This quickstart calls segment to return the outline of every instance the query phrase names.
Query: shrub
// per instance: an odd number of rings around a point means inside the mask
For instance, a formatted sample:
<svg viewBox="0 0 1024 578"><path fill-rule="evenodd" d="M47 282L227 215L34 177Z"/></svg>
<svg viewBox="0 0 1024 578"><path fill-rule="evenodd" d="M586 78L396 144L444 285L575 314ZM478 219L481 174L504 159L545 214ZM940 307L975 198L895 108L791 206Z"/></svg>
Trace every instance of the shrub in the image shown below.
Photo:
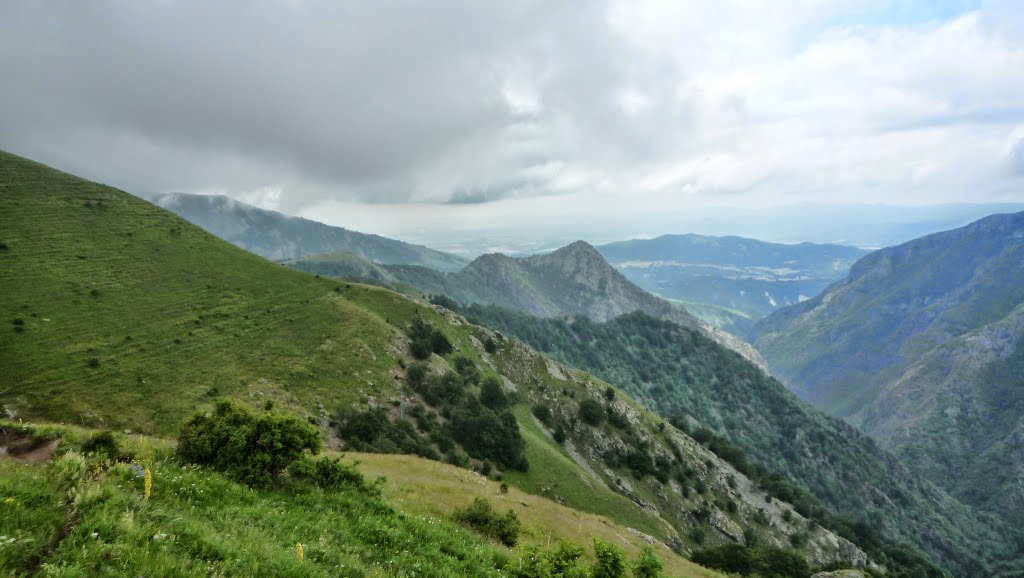
<svg viewBox="0 0 1024 578"><path fill-rule="evenodd" d="M492 337L488 336L483 343L485 351L489 354L492 354L496 353L498 348L497 343Z"/></svg>
<svg viewBox="0 0 1024 578"><path fill-rule="evenodd" d="M421 359L427 359L433 353L443 356L453 351L453 347L445 335L419 317L415 317L407 333L411 339L410 350L414 357Z"/></svg>
<svg viewBox="0 0 1024 578"><path fill-rule="evenodd" d="M177 456L184 462L212 467L241 482L253 486L266 486L274 482L285 469L302 456L305 451L318 452L321 445L318 430L297 417L264 412L257 414L246 408L223 400L217 404L211 414L197 414L182 427L178 440Z"/></svg>
<svg viewBox="0 0 1024 578"><path fill-rule="evenodd" d="M611 544L607 543L595 538L593 542L594 546L596 560L592 568L591 574L592 578L624 578L626 568L624 555L621 549Z"/></svg>
<svg viewBox="0 0 1024 578"><path fill-rule="evenodd" d="M691 561L706 567L746 576L754 575L766 578L805 578L812 573L805 557L796 552L769 546L757 547L749 547L734 543L729 543L696 551L691 557Z"/></svg>
<svg viewBox="0 0 1024 578"><path fill-rule="evenodd" d="M459 305L455 300L444 294L437 294L430 297L430 303L440 306L453 311L457 311L460 309Z"/></svg>
<svg viewBox="0 0 1024 578"><path fill-rule="evenodd" d="M553 435L554 439L558 444L562 444L566 441L567 437L566 431L562 425L558 425L554 431Z"/></svg>
<svg viewBox="0 0 1024 578"><path fill-rule="evenodd" d="M620 430L628 431L631 429L631 425L628 419L624 413L616 411L610 404L606 406L607 419L610 424Z"/></svg>
<svg viewBox="0 0 1024 578"><path fill-rule="evenodd" d="M428 359L432 352L432 346L428 339L414 339L410 344L410 351L413 356L418 359Z"/></svg>
<svg viewBox="0 0 1024 578"><path fill-rule="evenodd" d="M420 362L410 364L407 370L407 382L414 388L418 388L424 383L429 371L429 367L426 363Z"/></svg>
<svg viewBox="0 0 1024 578"><path fill-rule="evenodd" d="M697 544L703 544L706 538L706 530L699 526L692 528L689 536L692 541Z"/></svg>
<svg viewBox="0 0 1024 578"><path fill-rule="evenodd" d="M289 466L288 471L293 478L306 481L320 488L334 490L348 488L358 490L365 493L371 493L371 486L367 485L364 476L355 468L354 464L343 463L340 458L323 458L315 459L304 457L295 461Z"/></svg>
<svg viewBox="0 0 1024 578"><path fill-rule="evenodd" d="M461 355L454 358L454 365L456 370L463 378L466 384L476 384L480 379L480 372L473 360Z"/></svg>
<svg viewBox="0 0 1024 578"><path fill-rule="evenodd" d="M811 569L805 557L794 551L771 547L757 548L757 569L760 575L766 578L810 577Z"/></svg>
<svg viewBox="0 0 1024 578"><path fill-rule="evenodd" d="M586 399L579 403L579 416L581 420L589 425L597 427L603 424L606 417L606 412L603 406L598 402L592 399Z"/></svg>
<svg viewBox="0 0 1024 578"><path fill-rule="evenodd" d="M483 405L493 410L498 411L505 409L508 405L508 400L505 394L500 381L496 376L489 376L482 381L480 400Z"/></svg>
<svg viewBox="0 0 1024 578"><path fill-rule="evenodd" d="M516 545L521 527L521 524L516 513L510 509L505 515L498 514L488 500L481 498L476 498L472 504L463 510L457 510L453 516L456 521L479 532L484 535L496 540L505 545L511 547Z"/></svg>
<svg viewBox="0 0 1024 578"><path fill-rule="evenodd" d="M478 404L474 407L468 404L453 413L450 424L453 439L462 445L466 452L473 457L480 459L491 459L506 467L527 471L528 463L524 454L526 444L521 435L514 415L507 411L496 413Z"/></svg>
<svg viewBox="0 0 1024 578"><path fill-rule="evenodd" d="M541 403L533 405L532 412L535 417L544 424L550 426L552 416L551 413L550 408L547 404Z"/></svg>
<svg viewBox="0 0 1024 578"><path fill-rule="evenodd" d="M657 557L653 549L649 546L645 546L639 553L633 565L633 576L636 578L658 578L661 574L663 567L661 560Z"/></svg>
<svg viewBox="0 0 1024 578"><path fill-rule="evenodd" d="M120 449L112 432L108 430L93 434L84 444L83 442L82 451L87 454L94 454L104 456L113 459L120 457Z"/></svg>
<svg viewBox="0 0 1024 578"><path fill-rule="evenodd" d="M730 543L695 551L691 557L693 562L709 568L720 570L725 572L746 575L752 574L756 568L756 562L753 550L737 543Z"/></svg>

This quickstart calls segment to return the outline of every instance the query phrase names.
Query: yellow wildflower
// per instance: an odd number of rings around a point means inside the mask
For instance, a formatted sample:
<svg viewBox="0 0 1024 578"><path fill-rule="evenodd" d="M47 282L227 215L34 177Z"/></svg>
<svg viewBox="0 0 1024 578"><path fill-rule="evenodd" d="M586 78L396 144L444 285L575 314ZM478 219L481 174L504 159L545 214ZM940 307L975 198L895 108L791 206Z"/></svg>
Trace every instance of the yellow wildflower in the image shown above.
<svg viewBox="0 0 1024 578"><path fill-rule="evenodd" d="M151 497L152 482L152 476L150 468L146 468L144 472L144 499L147 500Z"/></svg>
<svg viewBox="0 0 1024 578"><path fill-rule="evenodd" d="M297 557L300 563L304 561L304 550L302 545L301 542L296 544L296 551Z"/></svg>

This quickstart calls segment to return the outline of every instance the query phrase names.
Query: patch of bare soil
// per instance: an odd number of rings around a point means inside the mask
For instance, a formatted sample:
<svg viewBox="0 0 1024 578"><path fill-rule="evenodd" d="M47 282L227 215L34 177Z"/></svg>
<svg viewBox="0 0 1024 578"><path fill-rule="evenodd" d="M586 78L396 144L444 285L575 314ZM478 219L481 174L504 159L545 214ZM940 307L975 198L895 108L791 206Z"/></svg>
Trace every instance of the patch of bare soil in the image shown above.
<svg viewBox="0 0 1024 578"><path fill-rule="evenodd" d="M37 438L26 432L6 430L0 427L0 456L13 458L26 463L45 463L50 461L60 443L59 439L50 440Z"/></svg>

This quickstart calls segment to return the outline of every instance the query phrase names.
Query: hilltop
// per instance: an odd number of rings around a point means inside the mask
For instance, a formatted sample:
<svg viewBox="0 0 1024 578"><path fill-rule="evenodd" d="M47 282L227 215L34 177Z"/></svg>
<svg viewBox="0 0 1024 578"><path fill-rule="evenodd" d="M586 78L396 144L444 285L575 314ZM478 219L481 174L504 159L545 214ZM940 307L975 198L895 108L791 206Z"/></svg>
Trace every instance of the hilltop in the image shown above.
<svg viewBox="0 0 1024 578"><path fill-rule="evenodd" d="M594 247L583 241L577 241L550 253L522 258L514 258L499 254L488 254L475 259L460 272L443 274L425 271L417 267L388 267L392 275L428 293L443 294L464 303L495 304L543 317L581 313L598 320L610 319L622 314L639 310L661 318L668 318L689 326L695 326L699 323L681 307L677 307L642 290L609 265Z"/></svg>
<svg viewBox="0 0 1024 578"><path fill-rule="evenodd" d="M1024 461L1024 404L1021 397L1024 375L1021 355L1024 315L1024 213L989 216L965 227L931 235L870 254L857 262L847 277L813 300L779 311L757 324L750 335L778 377L800 396L831 413L856 424L919 471L969 503L981 506L1018 525L1024 522Z"/></svg>
<svg viewBox="0 0 1024 578"><path fill-rule="evenodd" d="M373 263L421 265L444 271L454 271L462 268L468 261L460 257L421 246L371 234L362 233L260 208L220 195L201 195L181 193L165 193L151 196L155 204L172 211L185 219L238 246L272 260L297 259L317 254L344 251L357 255Z"/></svg>

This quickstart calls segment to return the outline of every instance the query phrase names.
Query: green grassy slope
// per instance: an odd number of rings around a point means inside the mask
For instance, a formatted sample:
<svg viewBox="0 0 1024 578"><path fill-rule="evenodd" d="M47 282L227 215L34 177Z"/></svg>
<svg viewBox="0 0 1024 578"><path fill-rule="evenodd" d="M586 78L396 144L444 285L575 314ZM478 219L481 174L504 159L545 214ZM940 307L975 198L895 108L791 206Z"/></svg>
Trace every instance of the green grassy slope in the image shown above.
<svg viewBox="0 0 1024 578"><path fill-rule="evenodd" d="M89 425L173 432L184 416L211 394L256 396L279 400L297 408L311 408L317 400L345 401L371 389L386 391L395 384L391 372L400 353L398 330L333 291L338 283L317 280L228 245L162 209L118 191L6 155L0 161L0 229L6 249L0 251L0 269L6 284L0 302L6 330L0 333L0 401L6 411L29 418L43 417ZM21 331L12 331L15 320L21 320Z"/></svg>
<svg viewBox="0 0 1024 578"><path fill-rule="evenodd" d="M426 518L398 513L378 498L352 490L326 491L311 488L254 490L206 470L181 465L173 459L173 446L159 439L121 437L121 448L135 454L136 464L114 463L94 455L83 461L81 452L58 456L53 464L25 464L0 456L0 533L8 538L0 549L0 576L38 575L55 576L342 576L361 577L410 576L502 576L494 564L499 558L510 559L510 553L441 518ZM135 470L143 465L151 470L152 492L149 500L143 500L144 483ZM46 428L65 439L64 451L87 432ZM297 544L303 544L303 560L298 557ZM15 425L4 423L6 430L20 429Z"/></svg>
<svg viewBox="0 0 1024 578"><path fill-rule="evenodd" d="M339 408L397 407L417 401L405 384L403 367L411 361L405 329L419 316L448 336L458 354L473 360L485 371L502 375L516 391L518 421L534 463L527 474L508 477L512 484L559 502L639 529L686 552L699 545L691 531L700 528L707 545L737 539L743 527L753 525L758 509L766 509L770 524L758 529L766 543L784 545L803 527L799 515L783 520L784 503L768 506L737 490L728 465L673 428L659 429L660 420L621 395L613 408L630 419L630 426L587 426L575 418L581 399L601 399L607 384L580 372L562 369L536 353L450 314L384 289L316 277L251 255L155 206L117 190L91 183L9 154L0 154L0 274L6 285L0 295L0 316L7 330L0 332L0 411L13 417L167 435L194 411L209 408L215 395L259 405L273 400L277 407L309 418L326 430ZM656 456L705 490L691 493L610 461L608 450L623 452L637 443L647 448L649 461ZM817 528L801 550L821 563L858 552ZM566 444L555 444L533 420L526 408L544 402L567 431ZM481 344L490 336L499 342L492 355ZM430 362L441 371L452 360L434 356Z"/></svg>

